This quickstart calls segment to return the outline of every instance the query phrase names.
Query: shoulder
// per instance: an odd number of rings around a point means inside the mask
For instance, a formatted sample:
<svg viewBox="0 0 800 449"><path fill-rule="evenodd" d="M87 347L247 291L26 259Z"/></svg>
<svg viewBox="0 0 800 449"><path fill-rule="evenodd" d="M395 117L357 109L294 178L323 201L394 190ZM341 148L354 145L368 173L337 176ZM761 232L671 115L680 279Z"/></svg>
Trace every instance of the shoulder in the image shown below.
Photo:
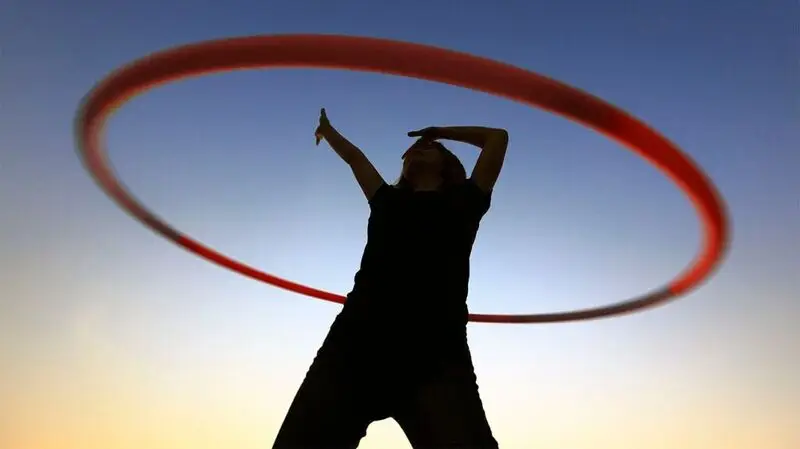
<svg viewBox="0 0 800 449"><path fill-rule="evenodd" d="M383 182L370 199L369 202L371 209L380 208L392 202L400 193L400 187Z"/></svg>
<svg viewBox="0 0 800 449"><path fill-rule="evenodd" d="M468 178L463 182L451 188L452 194L463 198L470 201L489 201L492 195L491 191L486 191L477 185L477 183L472 178Z"/></svg>
<svg viewBox="0 0 800 449"><path fill-rule="evenodd" d="M476 214L481 217L489 210L491 203L492 192L483 190L470 177L462 183L450 189L450 193L458 204L466 209L470 212Z"/></svg>

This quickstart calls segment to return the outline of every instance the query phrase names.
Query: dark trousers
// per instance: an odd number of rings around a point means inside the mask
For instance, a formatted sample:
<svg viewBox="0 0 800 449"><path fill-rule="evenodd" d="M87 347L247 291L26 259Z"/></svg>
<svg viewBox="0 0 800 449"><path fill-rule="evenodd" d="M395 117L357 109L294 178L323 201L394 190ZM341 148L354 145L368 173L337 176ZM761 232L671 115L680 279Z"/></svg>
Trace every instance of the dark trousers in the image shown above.
<svg viewBox="0 0 800 449"><path fill-rule="evenodd" d="M293 401L276 438L273 449L347 449L356 448L372 422L391 417L400 425L414 449L497 449L498 445L492 434L481 401L470 355L465 340L463 348L440 357L416 356L413 349L383 346L374 341L365 341L366 335L358 335L348 330L337 329L335 324L319 351Z"/></svg>

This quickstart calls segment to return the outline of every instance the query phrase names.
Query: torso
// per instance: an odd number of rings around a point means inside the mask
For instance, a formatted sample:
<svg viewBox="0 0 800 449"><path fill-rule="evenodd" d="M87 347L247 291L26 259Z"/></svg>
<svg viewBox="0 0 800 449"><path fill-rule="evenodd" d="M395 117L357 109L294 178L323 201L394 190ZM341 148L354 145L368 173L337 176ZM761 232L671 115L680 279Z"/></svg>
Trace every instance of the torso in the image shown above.
<svg viewBox="0 0 800 449"><path fill-rule="evenodd" d="M387 185L382 186L370 202L371 211L368 227L368 237L360 268L355 277L355 283L342 312L350 322L362 324L377 331L409 338L414 338L400 329L409 329L422 338L429 339L433 336L465 332L468 313L466 303L470 269L469 259L480 221L490 206L490 195L483 192L468 180L464 185L437 192L416 192Z"/></svg>

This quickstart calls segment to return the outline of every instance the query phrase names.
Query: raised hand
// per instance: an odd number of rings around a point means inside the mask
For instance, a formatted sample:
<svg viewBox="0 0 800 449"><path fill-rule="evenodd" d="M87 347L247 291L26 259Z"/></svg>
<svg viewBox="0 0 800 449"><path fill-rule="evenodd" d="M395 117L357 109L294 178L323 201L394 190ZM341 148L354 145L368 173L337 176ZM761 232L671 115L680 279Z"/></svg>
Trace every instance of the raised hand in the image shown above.
<svg viewBox="0 0 800 449"><path fill-rule="evenodd" d="M316 145L319 145L320 141L325 138L325 133L332 127L327 117L326 113L325 108L322 108L320 112L319 122L318 126L315 131Z"/></svg>
<svg viewBox="0 0 800 449"><path fill-rule="evenodd" d="M440 134L440 128L436 127L428 127L414 131L411 131L406 134L410 137L419 137L426 140L435 140L441 137Z"/></svg>

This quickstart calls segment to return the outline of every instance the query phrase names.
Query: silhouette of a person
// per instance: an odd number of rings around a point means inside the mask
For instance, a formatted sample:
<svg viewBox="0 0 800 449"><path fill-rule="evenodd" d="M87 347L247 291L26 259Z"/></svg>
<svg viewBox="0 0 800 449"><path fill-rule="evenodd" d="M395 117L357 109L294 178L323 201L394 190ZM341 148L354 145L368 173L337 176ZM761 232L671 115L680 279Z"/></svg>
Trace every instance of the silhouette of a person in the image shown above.
<svg viewBox="0 0 800 449"><path fill-rule="evenodd" d="M401 179L394 185L387 184L365 155L332 126L322 108L317 135L317 145L323 138L350 167L370 206L367 242L354 286L319 351L293 401L275 441L273 449L356 449L371 422L391 417L396 420L415 449L453 448L490 449L498 447L486 418L480 397L466 335L468 313L466 304L470 266L469 259L480 221L489 208L492 189L502 168L508 142L506 130L478 127L433 127L407 133L419 139L404 153ZM436 140L441 138L473 144L482 150L470 177L457 157Z"/></svg>

